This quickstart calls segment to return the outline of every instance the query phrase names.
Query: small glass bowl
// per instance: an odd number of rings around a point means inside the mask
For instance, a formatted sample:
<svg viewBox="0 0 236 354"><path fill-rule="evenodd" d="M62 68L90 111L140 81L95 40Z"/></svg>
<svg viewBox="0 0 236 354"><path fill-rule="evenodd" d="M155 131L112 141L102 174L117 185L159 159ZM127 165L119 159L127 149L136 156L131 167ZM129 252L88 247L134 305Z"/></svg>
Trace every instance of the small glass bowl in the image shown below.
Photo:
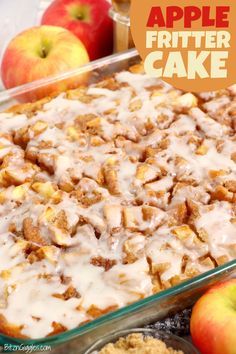
<svg viewBox="0 0 236 354"><path fill-rule="evenodd" d="M163 341L167 346L172 348L176 350L180 350L184 352L184 354L200 354L198 351L191 343L180 337L151 329L132 329L126 330L116 332L101 339L96 342L87 350L85 354L98 354L98 351L102 349L103 347L109 343L115 343L119 338L128 336L129 334L136 333L140 333L146 336L152 337Z"/></svg>

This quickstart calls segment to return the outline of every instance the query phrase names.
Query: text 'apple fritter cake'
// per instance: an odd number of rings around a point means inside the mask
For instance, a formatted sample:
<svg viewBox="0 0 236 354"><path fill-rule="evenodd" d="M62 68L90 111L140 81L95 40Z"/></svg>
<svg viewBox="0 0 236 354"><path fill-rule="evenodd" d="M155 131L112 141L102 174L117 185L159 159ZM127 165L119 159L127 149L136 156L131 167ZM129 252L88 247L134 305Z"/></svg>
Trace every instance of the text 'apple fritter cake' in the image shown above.
<svg viewBox="0 0 236 354"><path fill-rule="evenodd" d="M236 85L221 91L196 95L181 92L162 82L143 74L141 65L136 65L97 84L75 90L31 104L20 105L0 114L0 187L0 331L11 336L36 338L43 337L74 328L99 316L168 288L236 258Z"/></svg>

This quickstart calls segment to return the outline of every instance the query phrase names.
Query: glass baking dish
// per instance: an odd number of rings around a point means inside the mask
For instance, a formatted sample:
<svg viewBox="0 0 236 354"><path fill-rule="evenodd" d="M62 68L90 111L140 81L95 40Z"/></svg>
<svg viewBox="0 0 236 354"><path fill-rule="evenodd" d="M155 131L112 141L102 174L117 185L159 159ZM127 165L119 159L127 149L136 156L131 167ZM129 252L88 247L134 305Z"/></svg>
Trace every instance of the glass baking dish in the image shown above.
<svg viewBox="0 0 236 354"><path fill-rule="evenodd" d="M34 340L25 340L9 337L4 335L0 335L0 352L4 352L4 345L11 345L12 352L17 353L17 347L19 353L24 352L22 348L32 346L34 352L40 351L44 345L44 353L47 346L51 347L51 353L62 354L82 354L96 341L104 336L116 331L131 328L136 328L163 318L192 305L203 292L211 285L217 282L236 276L236 260L235 260L176 286L114 312L110 313L77 328L55 336ZM89 82L96 82L107 76L127 68L136 63L141 61L136 50L133 49L128 51L95 61L80 68L51 78L41 80L16 88L0 93L0 112L12 105L17 103L17 99L27 94L33 102L36 98L36 94L39 89L46 92L49 85L62 84L66 80L72 78L79 78L86 73Z"/></svg>

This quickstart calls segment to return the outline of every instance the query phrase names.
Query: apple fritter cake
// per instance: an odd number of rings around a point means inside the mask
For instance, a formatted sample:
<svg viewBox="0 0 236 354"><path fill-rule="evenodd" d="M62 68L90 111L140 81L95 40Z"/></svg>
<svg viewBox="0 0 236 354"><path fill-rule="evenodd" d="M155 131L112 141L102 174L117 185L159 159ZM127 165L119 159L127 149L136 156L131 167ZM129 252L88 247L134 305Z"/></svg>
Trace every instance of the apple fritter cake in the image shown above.
<svg viewBox="0 0 236 354"><path fill-rule="evenodd" d="M15 106L0 115L0 232L0 331L11 336L37 338L56 334L76 327L108 312L117 309L175 285L236 258L236 86L216 92L196 95L182 92L158 80L144 75L141 63L91 86L74 90L34 103Z"/></svg>

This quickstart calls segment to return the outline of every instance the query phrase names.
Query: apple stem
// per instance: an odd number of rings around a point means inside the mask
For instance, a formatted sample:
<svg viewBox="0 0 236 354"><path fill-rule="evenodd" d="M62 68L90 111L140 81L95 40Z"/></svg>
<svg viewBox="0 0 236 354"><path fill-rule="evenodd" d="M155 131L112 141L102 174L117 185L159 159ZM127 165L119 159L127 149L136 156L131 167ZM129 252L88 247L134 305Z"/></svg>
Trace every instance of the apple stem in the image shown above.
<svg viewBox="0 0 236 354"><path fill-rule="evenodd" d="M75 17L79 20L83 20L84 18L84 17L82 13L80 13Z"/></svg>
<svg viewBox="0 0 236 354"><path fill-rule="evenodd" d="M46 58L48 53L47 52L46 48L44 47L42 47L41 56L42 58Z"/></svg>
<svg viewBox="0 0 236 354"><path fill-rule="evenodd" d="M89 23L91 19L91 12L90 8L86 5L80 4L76 5L76 4L70 7L68 5L68 10L69 14L73 20L82 21ZM79 0L78 1L79 3Z"/></svg>

